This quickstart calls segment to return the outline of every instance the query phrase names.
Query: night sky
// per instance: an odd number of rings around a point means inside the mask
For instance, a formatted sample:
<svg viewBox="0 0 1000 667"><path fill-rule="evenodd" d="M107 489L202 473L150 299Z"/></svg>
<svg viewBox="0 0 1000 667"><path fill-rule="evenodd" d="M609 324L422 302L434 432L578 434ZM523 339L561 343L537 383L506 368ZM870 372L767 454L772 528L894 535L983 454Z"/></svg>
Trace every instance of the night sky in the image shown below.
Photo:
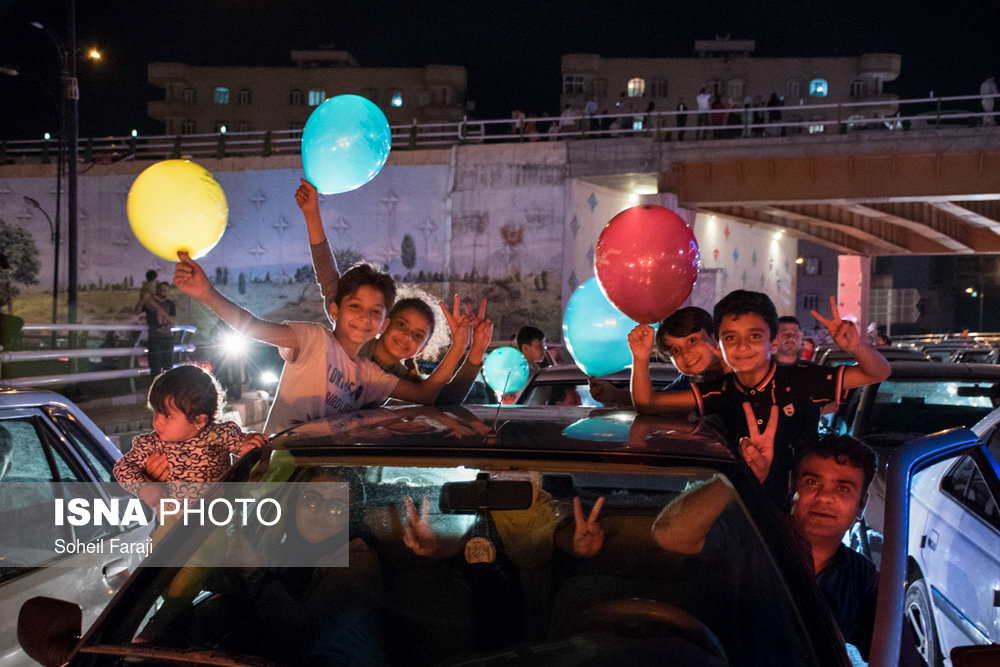
<svg viewBox="0 0 1000 667"><path fill-rule="evenodd" d="M886 88L904 97L974 94L985 77L999 69L1000 11L995 2L866 1L826 2L774 0L737 2L726 0L582 3L509 0L502 2L414 2L299 0L77 0L78 46L97 45L106 55L102 65L80 62L81 136L125 135L134 128L149 134L156 126L144 116L146 101L158 91L145 83L146 64L157 60L202 65L290 65L290 50L329 45L349 51L365 66L421 66L432 63L463 65L468 69L468 99L476 103L475 117L506 117L513 107L540 114L558 112L561 54L588 51L609 57L683 57L691 55L694 41L721 35L756 40L758 56L850 56L883 51L902 53L902 76ZM65 0L0 0L0 66L16 68L25 74L16 78L0 75L0 139L34 138L57 125L50 93L57 95L58 65L53 44L28 22L39 21L66 37Z"/></svg>

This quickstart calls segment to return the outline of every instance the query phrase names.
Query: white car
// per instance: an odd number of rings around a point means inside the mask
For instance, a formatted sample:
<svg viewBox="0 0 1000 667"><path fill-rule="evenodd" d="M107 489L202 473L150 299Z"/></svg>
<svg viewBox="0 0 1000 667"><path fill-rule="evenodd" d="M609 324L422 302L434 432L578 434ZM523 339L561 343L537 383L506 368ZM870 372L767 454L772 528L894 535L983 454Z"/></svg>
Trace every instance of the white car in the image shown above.
<svg viewBox="0 0 1000 667"><path fill-rule="evenodd" d="M1000 452L1000 433L996 431L1000 410L996 410L973 429L982 437L978 446L962 450L916 473L910 491L909 572L905 598L905 613L924 663L933 667L951 664L950 653L957 646L1000 643L1000 511L997 506L1000 490L997 459Z"/></svg>
<svg viewBox="0 0 1000 667"><path fill-rule="evenodd" d="M24 601L39 595L69 600L82 607L84 628L89 627L142 559L140 555L121 545L146 543L149 527L135 527L124 531L116 526L84 528L68 525L60 529L53 527L54 494L89 487L89 498L96 492L109 497L129 495L113 484L112 467L122 453L78 407L60 395L48 391L0 390L0 662L3 666L36 665L19 647L16 629L18 614ZM76 550L93 549L96 553L72 554Z"/></svg>

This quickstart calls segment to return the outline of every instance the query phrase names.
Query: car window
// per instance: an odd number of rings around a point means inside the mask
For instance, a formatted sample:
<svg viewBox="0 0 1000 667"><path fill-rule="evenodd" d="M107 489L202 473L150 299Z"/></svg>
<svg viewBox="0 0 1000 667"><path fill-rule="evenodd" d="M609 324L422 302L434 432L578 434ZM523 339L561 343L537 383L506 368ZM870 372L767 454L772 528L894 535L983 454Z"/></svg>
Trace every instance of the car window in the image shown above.
<svg viewBox="0 0 1000 667"><path fill-rule="evenodd" d="M971 456L962 456L942 479L941 487L944 492L951 496L998 529L1000 529L1000 511L983 475L975 461Z"/></svg>
<svg viewBox="0 0 1000 667"><path fill-rule="evenodd" d="M930 433L959 426L971 426L991 412L998 394L998 386L991 382L964 381L952 381L938 379L917 381L889 380L880 384L864 433Z"/></svg>
<svg viewBox="0 0 1000 667"><path fill-rule="evenodd" d="M713 470L698 468L654 471L645 466L503 461L443 466L440 458L427 463L368 465L346 461L325 465L312 451L295 457L280 451L264 481L303 480L318 469L351 483L349 517L317 497L301 503L307 494L288 490L273 494L287 513L275 525L249 525L235 536L230 527L201 528L196 540L166 538L162 547L177 549L180 562L165 568L149 568L93 641L103 645L140 643L147 648L200 649L260 657L285 664L439 664L467 658L472 665L506 661L544 662L575 647L591 656L586 663L658 661L670 665L741 664L819 664L790 589L745 507L735 497L715 523L700 554L667 553L652 537L652 524L667 504L686 488L713 479ZM344 520L350 538L348 567L328 567L331 555L323 542L306 539L308 517L319 511L330 521ZM527 484L529 492L521 509L477 509L445 484L465 483L492 498L496 482ZM574 554L574 498L579 498L586 514L603 498L599 519L604 539L589 556ZM678 628L663 620L670 611L735 659L714 659L697 646L685 645L679 655ZM408 516L402 498L411 497L434 539L407 541ZM311 567L277 567L267 560L293 547L314 553ZM666 624L653 632L630 636L628 620ZM231 567L206 563L210 550Z"/></svg>
<svg viewBox="0 0 1000 667"><path fill-rule="evenodd" d="M522 402L527 405L581 405L595 407L603 405L593 398L590 393L589 385L585 383L581 384L566 383L550 384L539 384L533 386L530 392Z"/></svg>
<svg viewBox="0 0 1000 667"><path fill-rule="evenodd" d="M0 580L14 576L23 568L39 566L58 557L55 547L58 540L68 543L77 541L90 542L118 532L118 527L89 527L54 526L52 519L55 494L52 483L88 481L78 471L78 463L67 459L64 452L53 445L40 417L2 419L0 426L10 437L12 447L9 453L9 464L0 484Z"/></svg>
<svg viewBox="0 0 1000 667"><path fill-rule="evenodd" d="M77 420L70 415L61 413L52 413L51 417L60 430L70 441L74 448L89 464L92 471L98 480L106 482L114 481L113 474L114 461L107 453L94 439L92 435L83 428Z"/></svg>

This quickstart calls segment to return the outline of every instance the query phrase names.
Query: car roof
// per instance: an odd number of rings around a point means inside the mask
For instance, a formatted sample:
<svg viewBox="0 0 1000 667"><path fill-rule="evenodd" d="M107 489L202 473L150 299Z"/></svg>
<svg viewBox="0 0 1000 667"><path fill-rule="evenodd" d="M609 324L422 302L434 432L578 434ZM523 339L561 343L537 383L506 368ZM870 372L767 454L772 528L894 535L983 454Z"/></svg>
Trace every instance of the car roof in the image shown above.
<svg viewBox="0 0 1000 667"><path fill-rule="evenodd" d="M73 403L63 396L52 391L36 389L6 388L0 388L0 407L27 407L50 404L55 404L70 407L76 407Z"/></svg>
<svg viewBox="0 0 1000 667"><path fill-rule="evenodd" d="M393 407L359 411L294 427L272 439L272 448L293 450L337 448L368 449L380 454L392 450L407 454L451 451L485 453L491 458L538 454L620 454L705 460L727 463L736 462L735 456L719 435L707 425L680 417L637 415L632 411L576 406L511 406L467 406L440 408L429 406Z"/></svg>
<svg viewBox="0 0 1000 667"><path fill-rule="evenodd" d="M990 364L944 362L931 363L916 361L890 361L891 374L888 380L907 379L916 379L939 380L945 379L964 380L977 380L1000 381L1000 365Z"/></svg>

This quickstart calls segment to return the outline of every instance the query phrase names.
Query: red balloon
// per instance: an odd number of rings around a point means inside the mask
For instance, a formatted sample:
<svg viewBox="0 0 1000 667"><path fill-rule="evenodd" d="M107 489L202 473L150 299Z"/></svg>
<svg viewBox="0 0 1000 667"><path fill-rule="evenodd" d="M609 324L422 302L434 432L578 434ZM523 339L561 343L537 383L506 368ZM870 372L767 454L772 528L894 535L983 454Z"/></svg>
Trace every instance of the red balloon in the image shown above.
<svg viewBox="0 0 1000 667"><path fill-rule="evenodd" d="M596 276L603 292L618 309L637 322L647 324L655 323L677 310L690 294L696 280L700 259L698 246L692 231L681 217L669 209L654 205L639 205L621 212L611 219L601 233L596 246L595 259Z"/></svg>

